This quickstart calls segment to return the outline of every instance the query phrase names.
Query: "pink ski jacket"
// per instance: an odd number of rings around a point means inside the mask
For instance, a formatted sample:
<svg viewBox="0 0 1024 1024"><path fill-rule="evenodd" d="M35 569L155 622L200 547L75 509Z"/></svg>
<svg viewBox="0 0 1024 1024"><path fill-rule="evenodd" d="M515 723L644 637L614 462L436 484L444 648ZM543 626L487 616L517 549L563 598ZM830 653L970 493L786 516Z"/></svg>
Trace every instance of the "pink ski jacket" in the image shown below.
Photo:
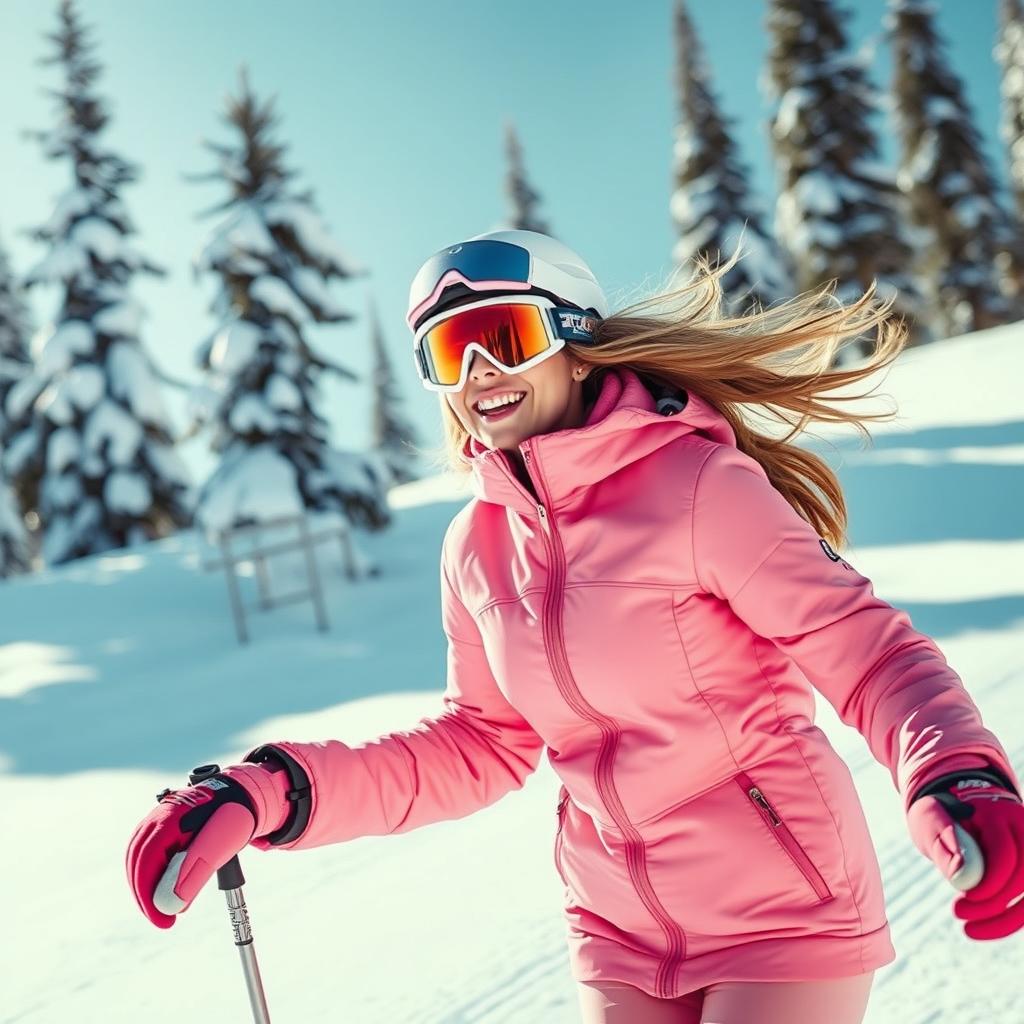
<svg viewBox="0 0 1024 1024"><path fill-rule="evenodd" d="M522 485L505 454L467 438L475 497L455 515L444 537L440 575L448 675L441 714L363 744L276 742L303 766L311 781L312 809L303 833L285 845L253 840L260 849L300 849L411 829L472 814L522 786L544 753L562 782L552 856L561 880L573 978L626 981L654 996L675 997L720 980L793 980L850 976L875 969L894 960L877 858L850 771L815 723L813 685L864 738L907 805L923 781L960 764L994 764L1020 789L1008 756L935 643L912 627L909 616L875 596L870 581L832 550L771 485L758 462L738 450L729 423L695 393L676 414L662 415L641 379L626 368L610 370L584 426L532 437L520 443L534 492Z"/></svg>

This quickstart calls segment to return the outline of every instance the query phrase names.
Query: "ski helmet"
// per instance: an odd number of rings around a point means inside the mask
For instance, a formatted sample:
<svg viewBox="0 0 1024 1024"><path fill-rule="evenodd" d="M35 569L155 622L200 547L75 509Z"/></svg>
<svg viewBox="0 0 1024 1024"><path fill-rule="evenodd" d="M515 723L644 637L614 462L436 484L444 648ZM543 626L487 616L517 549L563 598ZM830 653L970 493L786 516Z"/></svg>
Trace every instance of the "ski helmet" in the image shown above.
<svg viewBox="0 0 1024 1024"><path fill-rule="evenodd" d="M427 319L471 296L477 298L514 293L540 294L561 305L574 306L602 318L608 315L608 302L592 271L579 255L563 243L545 234L528 230L510 229L487 232L445 247L427 259L413 278L409 294L407 324L412 332Z"/></svg>

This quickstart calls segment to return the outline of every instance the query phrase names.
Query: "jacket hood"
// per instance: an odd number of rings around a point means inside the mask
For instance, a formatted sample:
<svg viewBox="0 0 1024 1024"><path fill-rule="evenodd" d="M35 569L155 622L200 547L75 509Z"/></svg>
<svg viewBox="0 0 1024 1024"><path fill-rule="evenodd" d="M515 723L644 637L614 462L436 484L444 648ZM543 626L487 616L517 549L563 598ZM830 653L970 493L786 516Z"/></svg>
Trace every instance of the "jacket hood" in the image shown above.
<svg viewBox="0 0 1024 1024"><path fill-rule="evenodd" d="M658 411L659 403L640 377L626 366L608 367L601 382L601 389L582 426L536 435L521 442L520 448L531 452L534 463L540 467L552 509L566 504L576 492L603 479L685 434L696 433L713 441L735 447L736 439L730 423L714 408L693 392L675 392L685 406L677 411L674 406L663 413ZM490 449L469 434L460 455L471 465L473 494L479 499L529 513L535 512L535 502L514 473L509 457L501 449Z"/></svg>

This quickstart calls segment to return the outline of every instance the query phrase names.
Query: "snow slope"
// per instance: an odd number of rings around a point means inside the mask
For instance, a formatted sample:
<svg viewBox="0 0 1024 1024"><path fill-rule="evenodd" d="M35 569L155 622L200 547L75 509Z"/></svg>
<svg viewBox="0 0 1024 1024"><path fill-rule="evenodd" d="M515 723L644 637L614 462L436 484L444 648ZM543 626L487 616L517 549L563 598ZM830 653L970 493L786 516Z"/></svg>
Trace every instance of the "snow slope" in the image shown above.
<svg viewBox="0 0 1024 1024"><path fill-rule="evenodd" d="M281 738L363 741L440 711L445 649L439 614L438 557L444 528L468 495L445 476L393 490L394 529L359 541L382 565L381 577L350 585L332 545L321 548L331 630L318 634L308 602L252 615L249 646L235 641L223 574L200 571L194 534L86 559L0 586L0 883L4 912L0 962L0 1020L6 1024L79 1021L248 1021L247 998L222 896L211 884L168 932L155 929L139 914L124 879L126 840L164 786L182 784L195 764L235 761L250 744ZM274 1022L552 1022L578 1021L576 995L563 945L559 884L552 860L557 780L544 760L525 787L477 814L392 837L372 837L309 851L241 854L256 949ZM865 409L900 411L896 423L871 426L875 442L867 448L850 429L807 441L839 471L849 503L853 544L844 552L887 601L908 610L916 627L935 637L1019 768L1024 770L1024 407L1018 390L1024 364L1024 323L905 352ZM868 1022L1007 1024L1021 1020L1024 932L990 944L969 941L948 909L955 893L910 843L888 775L822 699L819 721L854 772L880 856L898 960L877 974ZM290 562L275 567L275 588L295 586Z"/></svg>

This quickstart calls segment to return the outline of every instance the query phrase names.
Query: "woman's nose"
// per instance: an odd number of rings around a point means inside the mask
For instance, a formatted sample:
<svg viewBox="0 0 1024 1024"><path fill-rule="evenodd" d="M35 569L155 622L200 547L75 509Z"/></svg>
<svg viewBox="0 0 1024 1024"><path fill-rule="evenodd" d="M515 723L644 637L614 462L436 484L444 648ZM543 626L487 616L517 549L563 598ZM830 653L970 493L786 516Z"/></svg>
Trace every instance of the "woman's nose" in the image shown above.
<svg viewBox="0 0 1024 1024"><path fill-rule="evenodd" d="M469 375L474 376L489 370L497 372L497 368L479 352L474 351L471 360L469 368Z"/></svg>

